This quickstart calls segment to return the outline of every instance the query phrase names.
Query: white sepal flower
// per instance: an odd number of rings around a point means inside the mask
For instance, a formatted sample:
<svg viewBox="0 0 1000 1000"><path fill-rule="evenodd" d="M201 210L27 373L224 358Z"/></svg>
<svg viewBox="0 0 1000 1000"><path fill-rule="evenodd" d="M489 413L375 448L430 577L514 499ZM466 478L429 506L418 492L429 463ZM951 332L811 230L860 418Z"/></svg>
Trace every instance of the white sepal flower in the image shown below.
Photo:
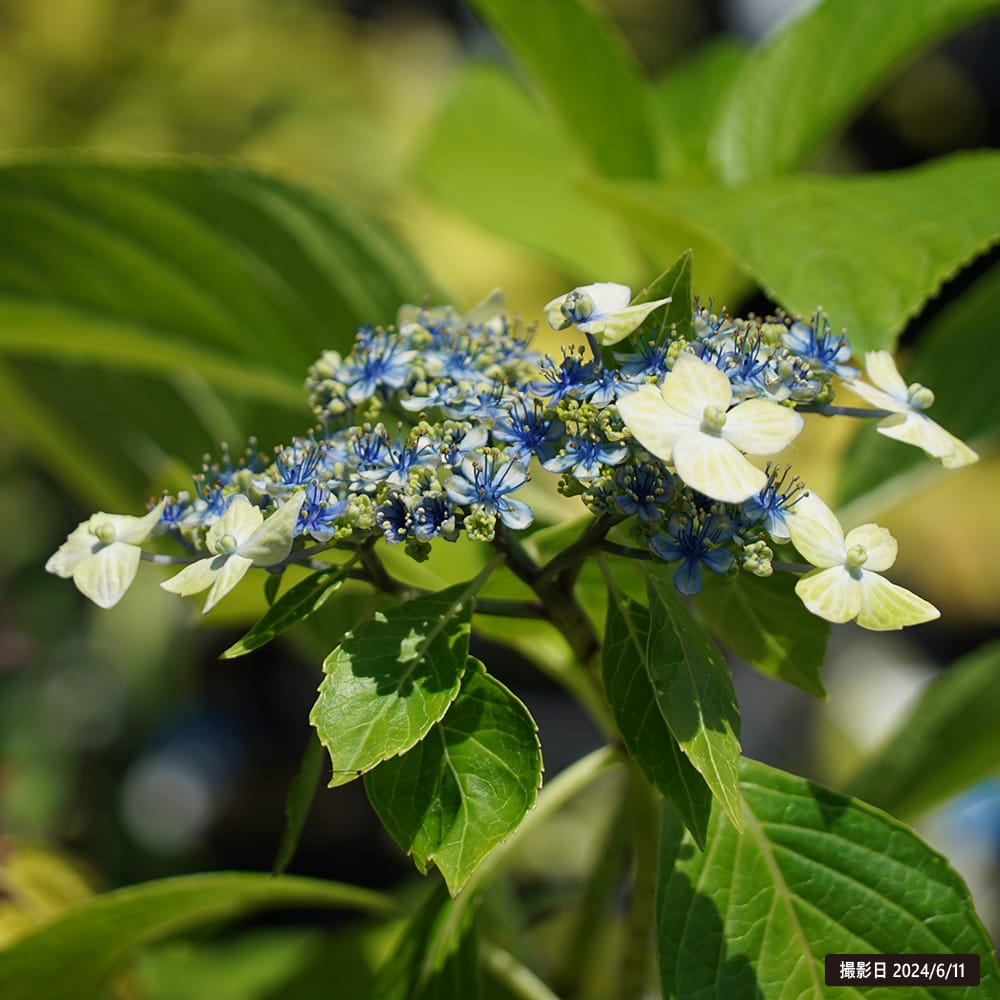
<svg viewBox="0 0 1000 1000"><path fill-rule="evenodd" d="M894 359L888 351L879 350L866 352L865 359L866 372L874 387L857 379L845 379L845 386L874 407L891 411L891 415L881 420L876 429L883 435L919 447L946 467L960 467L978 461L978 453L927 416L924 411L932 405L935 396L932 391L917 382L907 386L897 369Z"/></svg>
<svg viewBox="0 0 1000 1000"><path fill-rule="evenodd" d="M602 346L611 346L621 341L636 329L655 309L671 301L671 297L630 305L631 291L629 286L608 282L579 287L549 302L545 307L546 319L553 330L560 330L574 324L582 333L592 336Z"/></svg>
<svg viewBox="0 0 1000 1000"><path fill-rule="evenodd" d="M763 399L750 399L731 407L733 393L728 377L716 367L690 354L682 354L659 388L646 384L616 402L627 429L648 451L672 465L684 483L713 499L737 504L760 492L767 484L767 475L747 460L745 454L766 456L778 453L790 444L802 429L802 417L792 409Z"/></svg>
<svg viewBox="0 0 1000 1000"><path fill-rule="evenodd" d="M940 613L933 605L880 575L895 563L898 545L887 529L871 523L854 528L845 535L837 517L815 493L802 496L785 515L791 539L799 553L815 568L802 576L796 584L796 593L810 612L828 621L842 623L853 620L862 627L879 631L896 629L936 619Z"/></svg>
<svg viewBox="0 0 1000 1000"><path fill-rule="evenodd" d="M288 557L293 543L297 520L306 494L300 491L265 520L262 511L242 495L235 496L222 516L206 533L206 546L212 555L187 566L179 573L160 584L165 590L185 596L210 588L203 611L207 612L241 580L251 566L272 566Z"/></svg>
<svg viewBox="0 0 1000 1000"><path fill-rule="evenodd" d="M141 557L141 546L156 527L164 507L162 501L142 517L97 512L77 527L46 563L45 570L63 578L72 577L77 589L101 608L110 608L117 604L135 578Z"/></svg>

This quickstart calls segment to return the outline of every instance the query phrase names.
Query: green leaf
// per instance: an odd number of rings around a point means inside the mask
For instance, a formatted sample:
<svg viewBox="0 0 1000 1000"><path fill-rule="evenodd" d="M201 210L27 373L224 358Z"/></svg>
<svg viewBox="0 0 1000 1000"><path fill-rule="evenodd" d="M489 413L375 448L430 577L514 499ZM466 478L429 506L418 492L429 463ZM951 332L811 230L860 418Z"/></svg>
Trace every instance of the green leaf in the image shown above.
<svg viewBox="0 0 1000 1000"><path fill-rule="evenodd" d="M958 437L975 445L1000 434L1000 397L994 389L1000 382L1000 354L995 347L994 323L1000 312L1000 267L993 267L957 300L947 307L922 334L915 353L899 362L906 383L920 382L935 391L935 402L928 415ZM846 455L838 481L840 505L856 505L850 517L866 521L883 509L912 496L920 481L935 481L941 468L922 451L885 438L871 426L862 427Z"/></svg>
<svg viewBox="0 0 1000 1000"><path fill-rule="evenodd" d="M285 825L272 869L275 876L284 873L294 856L317 790L322 773L324 758L322 746L311 732L300 766L289 787L285 808Z"/></svg>
<svg viewBox="0 0 1000 1000"><path fill-rule="evenodd" d="M116 478L132 496L140 496L171 454L201 455L205 441L224 437L235 444L255 433L266 443L299 431L308 409L301 383L306 367L327 347L345 347L361 323L391 320L399 302L420 299L429 289L418 265L380 225L334 195L315 192L256 171L198 162L126 163L62 157L28 159L0 164L0 353L33 410L50 414L51 420L11 421L14 432L64 480L94 503L94 488L60 460L47 439L60 419L74 428L76 453L99 469L102 452L119 455Z"/></svg>
<svg viewBox="0 0 1000 1000"><path fill-rule="evenodd" d="M443 716L458 693L467 658L472 605L469 584L459 584L435 594L423 596L380 613L351 632L324 662L325 675L309 718L334 764L330 788L350 781L387 759L403 753L419 742Z"/></svg>
<svg viewBox="0 0 1000 1000"><path fill-rule="evenodd" d="M824 662L829 624L808 612L794 591L797 577L788 573L776 573L765 580L742 571L736 577L707 578L695 605L709 629L739 657L763 673L782 680L818 697L826 697L819 672Z"/></svg>
<svg viewBox="0 0 1000 1000"><path fill-rule="evenodd" d="M488 675L480 662L470 658L460 693L439 724L403 757L386 761L364 778L370 801L393 838L413 859L420 872L426 872L431 862L439 868L453 896L460 890L479 864L500 843L514 832L536 799L543 768L535 723L525 707L506 687Z"/></svg>
<svg viewBox="0 0 1000 1000"><path fill-rule="evenodd" d="M660 879L657 891L657 937L664 998L809 998L823 1000L833 995L860 995L861 991L829 991L824 985L824 957L831 953L979 954L983 985L966 989L909 987L904 991L909 999L997 996L1000 980L992 945L975 913L967 888L943 857L922 842L908 827L876 809L755 761L743 759L741 784L745 823L741 834L714 809L707 852L696 852L672 808L665 806L661 836ZM897 997L899 989L865 990L864 996Z"/></svg>
<svg viewBox="0 0 1000 1000"><path fill-rule="evenodd" d="M397 945L379 970L369 1000L476 1000L481 995L475 914L475 908L451 898L444 883L439 883L401 932Z"/></svg>
<svg viewBox="0 0 1000 1000"><path fill-rule="evenodd" d="M286 876L280 878L258 873L215 873L158 880L100 895L53 918L0 953L0 995L6 1000L75 1000L102 995L101 988L115 968L133 949L212 921L228 920L269 907L332 907L338 909L359 909L382 915L396 912L393 902L370 891L333 882Z"/></svg>
<svg viewBox="0 0 1000 1000"><path fill-rule="evenodd" d="M578 178L589 170L576 146L565 137L558 122L535 104L508 76L490 67L473 67L468 70L436 121L417 162L420 178L436 197L493 231L543 253L582 277L607 276L626 282L637 280L642 271L639 256L624 226L612 214L579 191Z"/></svg>
<svg viewBox="0 0 1000 1000"><path fill-rule="evenodd" d="M289 627L303 620L316 611L340 588L353 566L350 560L344 564L317 571L290 588L282 597L272 604L258 622L240 639L221 654L220 659L235 658L246 654L268 643ZM280 578L271 576L267 582Z"/></svg>
<svg viewBox="0 0 1000 1000"><path fill-rule="evenodd" d="M670 580L651 573L648 578L649 611L650 621L646 656L647 670L659 711L681 749L704 779L734 825L739 828L741 824L738 783L739 739L739 711L731 676L719 652L701 625L696 622L680 603Z"/></svg>
<svg viewBox="0 0 1000 1000"><path fill-rule="evenodd" d="M702 44L679 65L655 82L653 90L653 111L660 141L660 158L667 176L704 176L708 174L708 144L712 126L722 100L747 58L746 42L733 38L721 37Z"/></svg>
<svg viewBox="0 0 1000 1000"><path fill-rule="evenodd" d="M991 643L960 660L926 686L913 708L848 783L848 792L895 814L910 819L981 780L1000 772L1000 728L996 724L996 707L1000 699L1000 643Z"/></svg>
<svg viewBox="0 0 1000 1000"><path fill-rule="evenodd" d="M909 0L905 5L857 0L825 0L772 36L755 51L735 78L713 129L710 155L726 181L738 183L787 171L801 164L827 136L843 127L907 56L999 6L996 0Z"/></svg>
<svg viewBox="0 0 1000 1000"><path fill-rule="evenodd" d="M686 338L692 337L693 303L691 278L692 268L692 251L688 250L677 259L671 267L633 297L630 304L637 304L669 296L671 300L666 306L657 336L658 341L672 326L676 326L677 333Z"/></svg>
<svg viewBox="0 0 1000 1000"><path fill-rule="evenodd" d="M712 797L711 791L705 781L681 750L658 707L650 677L647 649L650 628L649 611L640 604L610 590L607 605L607 619L603 652L603 676L606 693L626 747L652 784L675 806L699 847L704 848Z"/></svg>
<svg viewBox="0 0 1000 1000"><path fill-rule="evenodd" d="M652 240L660 239L667 254L676 221L698 227L729 252L772 298L791 313L808 314L821 304L835 329L846 328L857 356L873 348L892 348L899 332L950 276L1000 239L1000 153L972 152L939 159L918 168L866 176L842 177L801 176L752 183L735 190L707 184L648 185L641 182L606 185L594 191Z"/></svg>
<svg viewBox="0 0 1000 1000"><path fill-rule="evenodd" d="M657 175L657 152L647 116L647 92L631 53L607 16L601 17L582 0L537 0L528 7L520 0L472 0L472 8L487 20L536 79L547 99L561 116L574 140L586 150L598 171L608 176L652 177Z"/></svg>

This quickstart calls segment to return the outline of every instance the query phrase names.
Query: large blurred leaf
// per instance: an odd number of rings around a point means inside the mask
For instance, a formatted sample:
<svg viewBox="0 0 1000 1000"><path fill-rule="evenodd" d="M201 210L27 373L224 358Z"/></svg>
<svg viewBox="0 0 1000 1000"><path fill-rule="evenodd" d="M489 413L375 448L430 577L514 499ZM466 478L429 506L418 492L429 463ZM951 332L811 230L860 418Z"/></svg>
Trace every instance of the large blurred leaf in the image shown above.
<svg viewBox="0 0 1000 1000"><path fill-rule="evenodd" d="M1000 728L997 724L996 707L1000 700L1000 643L993 643L962 659L926 687L912 709L848 784L848 792L902 817L911 818L982 779L1000 772Z"/></svg>
<svg viewBox="0 0 1000 1000"><path fill-rule="evenodd" d="M738 827L741 823L738 783L739 738L740 718L732 678L719 652L704 629L681 604L669 579L651 573L648 578L649 620L646 666L656 704L671 733L686 756L699 772L733 824Z"/></svg>
<svg viewBox="0 0 1000 1000"><path fill-rule="evenodd" d="M938 316L922 336L915 353L899 362L906 383L919 382L934 390L935 402L928 415L959 437L974 444L996 436L1000 429L1000 397L995 388L1000 382L1000 353L996 349L995 322L1000 313L1000 268L995 267ZM912 494L914 477L933 476L941 468L920 450L882 437L872 426L862 427L846 456L838 482L840 503L871 507L887 506ZM878 512L868 509L862 514L866 518Z"/></svg>
<svg viewBox="0 0 1000 1000"><path fill-rule="evenodd" d="M707 625L734 653L763 673L783 680L819 697L825 695L819 671L824 661L829 624L808 612L794 591L797 577L788 573L778 573L764 580L744 572L733 578L708 578L696 604Z"/></svg>
<svg viewBox="0 0 1000 1000"><path fill-rule="evenodd" d="M6 355L23 397L52 422L13 420L14 429L56 473L92 502L104 503L110 494L59 460L45 439L60 419L72 428L74 449L81 458L113 453L119 479L137 490L163 469L167 454L181 454L191 461L216 444L220 431L243 438L257 432L266 448L278 442L271 437L305 430L310 418L301 384L306 368L324 347L346 346L358 324L391 320L400 302L420 297L429 290L417 264L382 227L330 193L321 194L254 171L190 162L120 164L69 159L37 159L0 165L0 354Z"/></svg>
<svg viewBox="0 0 1000 1000"><path fill-rule="evenodd" d="M663 997L676 1000L751 997L767 1000L792 997L819 1000L842 993L824 987L824 956L831 953L979 954L983 985L969 988L906 988L907 999L998 996L1000 977L991 943L975 913L967 888L946 862L907 827L876 809L746 758L740 767L745 823L741 834L714 809L707 852L697 851L673 809L665 806L661 842L657 932ZM864 996L896 997L901 990L865 990Z"/></svg>
<svg viewBox="0 0 1000 1000"><path fill-rule="evenodd" d="M670 252L676 224L699 227L736 258L743 270L783 307L794 313L808 314L822 304L836 330L846 327L855 351L892 347L899 332L948 277L1000 239L1000 153L974 152L944 158L911 170L856 177L799 176L729 188L706 184L652 185L640 182L605 185L594 191L651 239L662 239L664 256Z"/></svg>
<svg viewBox="0 0 1000 1000"><path fill-rule="evenodd" d="M578 181L588 170L577 145L566 137L561 126L506 75L492 68L474 67L469 70L439 116L423 150L418 167L422 180L438 198L494 231L548 255L584 278L600 278L629 282L639 279L642 266L622 224L580 192Z"/></svg>
<svg viewBox="0 0 1000 1000"><path fill-rule="evenodd" d="M433 861L443 875L452 894L457 893L485 856L514 832L535 802L543 770L535 723L523 704L503 685L488 675L480 662L470 658L459 694L443 718L417 745L401 756L384 762L366 776L365 785L370 801L388 830L424 873Z"/></svg>
<svg viewBox="0 0 1000 1000"><path fill-rule="evenodd" d="M655 82L653 92L653 106L660 140L661 158L665 175L706 175L708 171L708 140L719 104L746 60L746 44L730 37L710 41L700 46L681 64Z"/></svg>
<svg viewBox="0 0 1000 1000"><path fill-rule="evenodd" d="M332 759L331 787L350 782L386 759L405 752L421 740L443 716L458 693L467 658L472 604L469 587L463 583L437 593L426 595L378 613L348 634L324 662L325 676L309 718Z"/></svg>
<svg viewBox="0 0 1000 1000"><path fill-rule="evenodd" d="M601 17L583 0L535 0L529 5L520 0L472 0L471 6L491 24L540 85L543 92L564 121L573 136L602 174L619 177L652 177L657 175L656 149L647 115L648 94L633 58L608 16Z"/></svg>
<svg viewBox="0 0 1000 1000"><path fill-rule="evenodd" d="M381 914L394 913L393 903L372 892L336 883L288 876L279 878L257 873L219 873L179 877L146 883L98 896L56 917L0 954L0 995L6 1000L75 1000L100 996L101 987L114 968L132 949L209 922L226 920L267 907L331 907L339 909L358 909Z"/></svg>
<svg viewBox="0 0 1000 1000"><path fill-rule="evenodd" d="M711 155L723 177L730 182L741 182L790 170L803 162L826 136L842 127L908 55L988 11L1000 8L998 0L909 0L905 3L882 3L869 0L825 0L762 44L734 79L712 133Z"/></svg>
<svg viewBox="0 0 1000 1000"><path fill-rule="evenodd" d="M608 597L607 621L603 651L603 676L606 693L626 747L650 781L675 807L700 848L704 848L712 795L705 780L681 750L658 707L650 675L647 654L649 631L649 612L645 607L611 590Z"/></svg>

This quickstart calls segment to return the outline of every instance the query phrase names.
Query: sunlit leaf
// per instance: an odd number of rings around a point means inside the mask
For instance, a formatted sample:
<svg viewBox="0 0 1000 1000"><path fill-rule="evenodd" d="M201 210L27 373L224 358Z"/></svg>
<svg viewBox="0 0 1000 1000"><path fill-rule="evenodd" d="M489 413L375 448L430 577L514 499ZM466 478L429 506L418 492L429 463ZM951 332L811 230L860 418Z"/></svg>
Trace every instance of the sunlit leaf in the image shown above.
<svg viewBox="0 0 1000 1000"><path fill-rule="evenodd" d="M622 182L593 189L605 204L612 205L652 243L660 240L664 256L671 251L676 223L698 226L774 299L791 313L807 315L822 305L836 331L845 327L857 355L874 348L892 348L900 331L947 279L1000 238L1000 153L972 152L947 157L913 169L862 176L797 176L729 188L711 184Z"/></svg>
<svg viewBox="0 0 1000 1000"><path fill-rule="evenodd" d="M321 607L340 587L350 572L351 564L345 563L341 565L319 570L297 583L269 607L265 613L245 635L221 654L222 659L239 657L271 641L289 627L306 618ZM268 583L278 577L270 577Z"/></svg>
<svg viewBox="0 0 1000 1000"><path fill-rule="evenodd" d="M647 649L650 627L648 609L630 599L612 592L608 597L606 630L603 652L603 675L606 693L626 747L648 778L675 807L700 847L704 847L712 796L706 781L681 750L659 709L650 677Z"/></svg>
<svg viewBox="0 0 1000 1000"><path fill-rule="evenodd" d="M732 678L719 652L703 628L680 603L670 579L650 573L648 583L650 625L646 655L647 670L656 704L671 733L683 752L698 771L735 826L741 825L737 768L740 754L739 733L740 719Z"/></svg>
<svg viewBox="0 0 1000 1000"><path fill-rule="evenodd" d="M988 997L1000 991L1000 975L991 943L977 917L966 886L946 861L900 822L870 806L746 758L740 767L744 822L740 833L715 808L704 853L697 850L671 806L664 807L657 900L657 936L663 997L677 1000L744 997L825 999L833 995L824 984L824 957L830 953L979 954L983 985L966 989L906 987L907 998ZM885 989L884 996L897 996L899 989ZM864 996L884 995L865 989Z"/></svg>
<svg viewBox="0 0 1000 1000"><path fill-rule="evenodd" d="M541 778L542 764L535 723L523 704L504 686L488 675L480 662L470 658L460 693L441 720L418 744L402 756L382 763L364 779L369 799L388 830L424 873L432 862L441 871L452 894L456 893L490 851L514 832L535 801Z"/></svg>
<svg viewBox="0 0 1000 1000"><path fill-rule="evenodd" d="M333 762L331 787L351 781L381 762L413 748L443 716L458 693L468 654L471 602L467 585L459 584L438 593L423 596L379 613L349 633L324 662L325 674L310 719Z"/></svg>

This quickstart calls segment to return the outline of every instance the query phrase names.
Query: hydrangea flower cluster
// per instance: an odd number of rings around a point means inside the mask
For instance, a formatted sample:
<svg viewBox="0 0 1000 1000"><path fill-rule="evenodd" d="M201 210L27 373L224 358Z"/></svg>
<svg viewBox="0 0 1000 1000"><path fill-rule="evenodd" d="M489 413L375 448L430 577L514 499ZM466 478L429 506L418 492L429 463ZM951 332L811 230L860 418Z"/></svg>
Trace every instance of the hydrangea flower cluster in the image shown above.
<svg viewBox="0 0 1000 1000"><path fill-rule="evenodd" d="M395 327L360 328L349 354L327 351L309 370L306 386L317 423L310 433L276 449L270 462L252 444L243 455L205 463L190 492L160 498L143 519L99 513L76 529L47 565L105 608L117 602L134 578L141 557L186 565L162 586L183 595L209 590L206 612L254 565L274 571L332 546L356 548L380 537L422 559L435 539L494 541L499 534L529 529L535 516L521 493L533 468L558 476L561 493L580 497L606 528L600 539L611 551L673 564L675 587L689 597L701 591L703 573L771 575L776 551L792 545L809 563L796 588L808 610L831 621L855 620L865 628L896 628L937 617L937 609L880 576L895 559L895 542L886 530L870 524L844 535L833 513L783 466L750 461L775 456L797 438L805 412L831 413L837 379L876 408L880 433L918 445L947 467L975 461L976 454L925 415L934 395L920 385L907 388L886 351L866 356L870 386L850 364L851 346L819 313L806 322L784 316L738 319L695 304L691 335L685 337L656 317L669 298L632 303L629 288L607 282L575 289L544 307L553 328L578 327L592 348L564 347L561 358L538 357L519 323L508 318L498 292L464 317L451 307L402 306ZM188 555L173 558L142 551L159 535L181 543ZM605 538L610 530L630 533L629 545Z"/></svg>

